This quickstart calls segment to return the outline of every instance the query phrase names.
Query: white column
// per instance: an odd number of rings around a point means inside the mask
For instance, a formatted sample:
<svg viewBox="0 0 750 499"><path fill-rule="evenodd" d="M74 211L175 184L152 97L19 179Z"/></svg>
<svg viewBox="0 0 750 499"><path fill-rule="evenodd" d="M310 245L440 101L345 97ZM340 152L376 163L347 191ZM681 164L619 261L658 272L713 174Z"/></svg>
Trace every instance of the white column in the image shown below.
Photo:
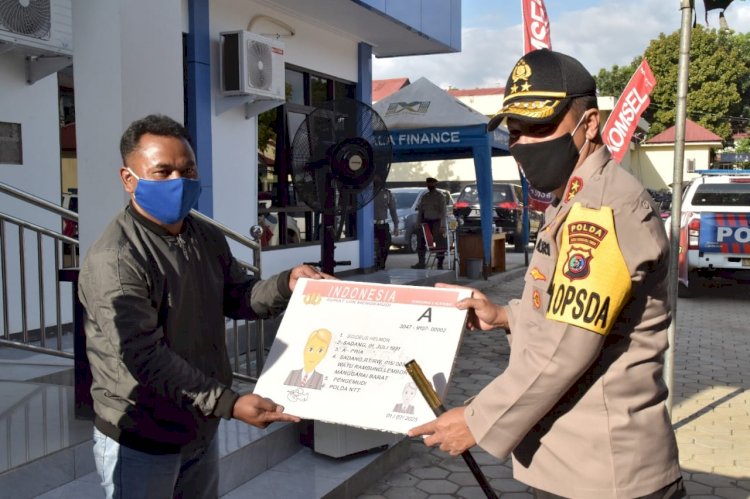
<svg viewBox="0 0 750 499"><path fill-rule="evenodd" d="M81 252L82 256L115 214L125 206L127 199L119 180L118 171L120 165L119 140L124 129L133 121L152 113L162 113L183 123L183 68L182 45L183 17L181 0L76 0L73 4L74 62Z"/></svg>

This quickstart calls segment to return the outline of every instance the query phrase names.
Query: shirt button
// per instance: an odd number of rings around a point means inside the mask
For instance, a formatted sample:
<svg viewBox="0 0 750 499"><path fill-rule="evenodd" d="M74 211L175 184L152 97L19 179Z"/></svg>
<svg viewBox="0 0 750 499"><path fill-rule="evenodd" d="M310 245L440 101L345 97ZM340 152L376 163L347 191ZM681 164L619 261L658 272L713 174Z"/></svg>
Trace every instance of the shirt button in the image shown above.
<svg viewBox="0 0 750 499"><path fill-rule="evenodd" d="M647 200L642 200L642 207L647 210L650 209L650 205Z"/></svg>
<svg viewBox="0 0 750 499"><path fill-rule="evenodd" d="M469 416L473 416L474 415L474 411L472 407L467 407L466 412Z"/></svg>

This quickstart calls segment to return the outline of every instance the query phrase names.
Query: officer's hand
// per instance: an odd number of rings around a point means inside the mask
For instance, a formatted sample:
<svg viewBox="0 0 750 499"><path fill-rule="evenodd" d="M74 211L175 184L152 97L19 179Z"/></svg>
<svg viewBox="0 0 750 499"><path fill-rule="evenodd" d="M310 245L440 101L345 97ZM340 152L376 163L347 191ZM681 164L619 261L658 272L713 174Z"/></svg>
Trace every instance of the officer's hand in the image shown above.
<svg viewBox="0 0 750 499"><path fill-rule="evenodd" d="M284 407L275 403L271 400L254 394L246 394L239 397L234 406L232 416L236 419L263 429L273 422L299 422L300 418L283 412Z"/></svg>
<svg viewBox="0 0 750 499"><path fill-rule="evenodd" d="M453 456L459 455L476 444L476 440L474 438L465 422L464 413L465 407L459 407L448 410L435 420L409 430L408 434L410 437L423 436L425 445L432 447L438 445L441 450L448 453Z"/></svg>
<svg viewBox="0 0 750 499"><path fill-rule="evenodd" d="M301 265L292 269L289 279L289 288L292 292L299 278L324 279L333 279L334 277L328 274L322 272L309 265Z"/></svg>
<svg viewBox="0 0 750 499"><path fill-rule="evenodd" d="M467 327L471 330L489 330L497 328L508 328L508 322L507 313L504 307L492 303L487 296L475 289L471 288L443 283L437 283L435 287L471 289L472 296L459 301L455 304L458 309L468 311L467 322Z"/></svg>
<svg viewBox="0 0 750 499"><path fill-rule="evenodd" d="M398 236L399 232L399 231L398 227L395 227L393 233L394 236Z"/></svg>
<svg viewBox="0 0 750 499"><path fill-rule="evenodd" d="M441 227L440 229L440 233L442 237L445 237L446 235L446 229L445 227Z"/></svg>

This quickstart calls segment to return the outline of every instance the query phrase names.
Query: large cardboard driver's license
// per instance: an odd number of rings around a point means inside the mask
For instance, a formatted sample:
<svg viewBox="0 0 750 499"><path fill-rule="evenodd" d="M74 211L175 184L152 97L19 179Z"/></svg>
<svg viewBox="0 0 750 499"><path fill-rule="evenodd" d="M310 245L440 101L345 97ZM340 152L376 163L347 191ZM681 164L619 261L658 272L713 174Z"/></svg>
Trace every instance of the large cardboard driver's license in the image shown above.
<svg viewBox="0 0 750 499"><path fill-rule="evenodd" d="M466 312L455 308L455 302L471 295L467 289L390 285L346 281L301 279L297 284L254 392L285 406L286 412L303 418L404 434L412 427L430 421L435 417L404 367L406 362L415 359L442 399L446 390L464 327Z"/></svg>

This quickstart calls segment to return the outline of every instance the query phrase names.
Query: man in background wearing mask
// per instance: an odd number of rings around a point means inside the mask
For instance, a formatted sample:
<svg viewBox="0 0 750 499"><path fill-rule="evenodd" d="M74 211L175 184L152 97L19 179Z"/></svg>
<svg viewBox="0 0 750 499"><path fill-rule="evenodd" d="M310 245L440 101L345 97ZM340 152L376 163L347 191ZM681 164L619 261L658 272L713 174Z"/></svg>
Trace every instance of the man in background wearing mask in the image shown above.
<svg viewBox="0 0 750 499"><path fill-rule="evenodd" d="M545 214L546 225L540 230L521 299L500 307L478 292L456 306L470 311L469 328L487 330L504 328L512 345L507 369L464 406L449 410L434 421L410 430L410 436L425 435L425 443L456 455L476 444L500 459L512 453L514 478L533 487L538 498L675 498L684 496L673 429L666 408L667 389L662 379L663 359L671 316L667 301L669 248L663 225L652 201L638 181L612 161L600 137L595 81L577 59L544 49L528 53L518 61L506 85L503 107L488 125L492 130L507 118L511 152L531 184L540 191L554 193L554 201Z"/></svg>
<svg viewBox="0 0 750 499"><path fill-rule="evenodd" d="M92 392L95 414L94 445L95 461L107 498L178 497L215 498L218 494L218 442L216 436L220 418L234 418L262 428L275 421L299 421L293 416L283 413L283 407L252 393L241 395L232 390L232 373L225 343L225 317L252 319L274 316L283 311L299 278L325 278L310 266L300 266L262 281L248 275L233 258L222 232L188 214L198 199L200 187L195 159L185 128L170 118L153 114L131 124L121 138L121 181L131 203L115 217L88 252L80 273L79 296L84 308L87 351L93 377Z"/></svg>

